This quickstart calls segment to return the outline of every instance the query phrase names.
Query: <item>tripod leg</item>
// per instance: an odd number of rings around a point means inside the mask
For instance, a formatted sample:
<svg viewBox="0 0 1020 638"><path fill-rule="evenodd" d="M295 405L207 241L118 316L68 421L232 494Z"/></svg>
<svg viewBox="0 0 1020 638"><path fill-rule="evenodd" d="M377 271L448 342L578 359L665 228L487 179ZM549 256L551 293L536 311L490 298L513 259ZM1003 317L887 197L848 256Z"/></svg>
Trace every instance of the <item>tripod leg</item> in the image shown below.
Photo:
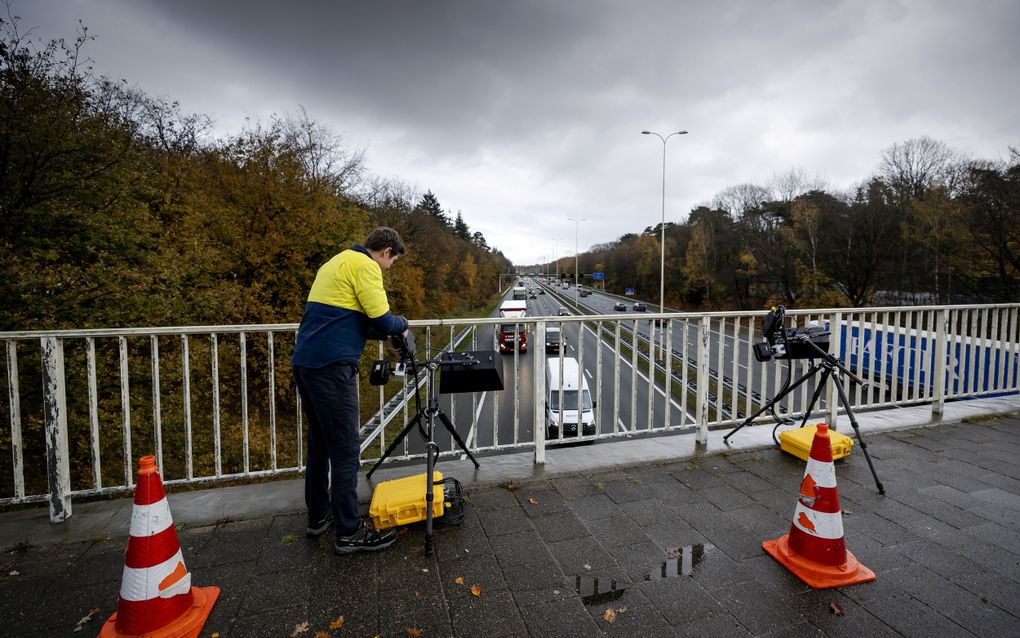
<svg viewBox="0 0 1020 638"><path fill-rule="evenodd" d="M480 467L478 462L469 450L457 431L453 424L440 408L438 415L441 421L462 450L468 456L475 466L476 468Z"/></svg>
<svg viewBox="0 0 1020 638"><path fill-rule="evenodd" d="M434 491L433 474L435 463L435 458L438 453L438 445L430 439L426 445L427 449L426 492L425 498L426 518L426 524L425 545L424 552L427 556L432 554L433 550L433 505Z"/></svg>
<svg viewBox="0 0 1020 638"><path fill-rule="evenodd" d="M863 438L856 419L851 407L845 390L838 375L834 375L838 394L839 394L840 402L846 411L852 427L856 434L857 438L875 481L879 494L884 495L885 493L884 488L878 477L871 457L867 450L867 446Z"/></svg>
<svg viewBox="0 0 1020 638"><path fill-rule="evenodd" d="M724 436L723 438L724 444L734 434L744 427L751 424L756 418L770 409L785 397L791 393L798 387L816 374L822 368L817 365L813 365L805 374L789 387L769 401L760 409Z"/></svg>
<svg viewBox="0 0 1020 638"><path fill-rule="evenodd" d="M806 424L814 407L822 392L826 386L826 382L832 374L831 369L826 368L823 372L821 377L810 402L806 408L804 416L800 425L803 428Z"/></svg>
<svg viewBox="0 0 1020 638"><path fill-rule="evenodd" d="M396 448L412 430L416 427L422 416L420 411L403 429L400 433L391 443L370 470L367 472L366 477L370 479L372 475L383 462Z"/></svg>

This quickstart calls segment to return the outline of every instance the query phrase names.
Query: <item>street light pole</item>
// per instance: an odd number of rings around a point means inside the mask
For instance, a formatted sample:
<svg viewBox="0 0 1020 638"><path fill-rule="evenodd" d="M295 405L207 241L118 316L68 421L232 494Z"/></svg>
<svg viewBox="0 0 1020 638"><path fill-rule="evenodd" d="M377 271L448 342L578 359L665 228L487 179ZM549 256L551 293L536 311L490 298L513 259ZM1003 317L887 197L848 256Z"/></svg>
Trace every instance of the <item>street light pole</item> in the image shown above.
<svg viewBox="0 0 1020 638"><path fill-rule="evenodd" d="M575 224L575 270L574 293L575 309L578 302L578 293L577 289L579 272L579 258L578 245L579 225L581 221L586 221L587 218L582 218L578 219L568 218L569 221L573 221Z"/></svg>
<svg viewBox="0 0 1020 638"><path fill-rule="evenodd" d="M662 142L663 149L662 158L662 201L661 224L661 247L660 270L660 313L664 313L664 265L665 243L665 186L666 146L666 142L675 135L681 135L689 133L685 130L678 131L671 133L665 137L652 131L645 130L640 133L647 135L656 135Z"/></svg>
<svg viewBox="0 0 1020 638"><path fill-rule="evenodd" d="M553 238L554 244L554 276L557 281L559 277L558 262L558 241L563 240L560 238Z"/></svg>

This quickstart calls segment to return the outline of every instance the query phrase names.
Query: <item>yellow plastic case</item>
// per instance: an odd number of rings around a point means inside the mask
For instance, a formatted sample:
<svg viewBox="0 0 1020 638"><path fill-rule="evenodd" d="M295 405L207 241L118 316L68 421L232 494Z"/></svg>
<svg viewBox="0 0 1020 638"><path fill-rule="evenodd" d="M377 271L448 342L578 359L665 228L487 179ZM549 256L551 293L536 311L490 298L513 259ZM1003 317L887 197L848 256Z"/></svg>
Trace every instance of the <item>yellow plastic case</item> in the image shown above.
<svg viewBox="0 0 1020 638"><path fill-rule="evenodd" d="M380 483L374 490L369 512L376 529L383 529L425 520L426 516L425 502L426 490L426 473ZM441 517L444 512L444 486L438 483L444 479L440 471L433 471L433 518Z"/></svg>
<svg viewBox="0 0 1020 638"><path fill-rule="evenodd" d="M801 428L785 431L779 434L780 447L784 451L806 461L809 457L813 440L817 430L816 425L808 425ZM849 437L829 429L828 433L832 449L833 461L850 455L853 445L853 440Z"/></svg>

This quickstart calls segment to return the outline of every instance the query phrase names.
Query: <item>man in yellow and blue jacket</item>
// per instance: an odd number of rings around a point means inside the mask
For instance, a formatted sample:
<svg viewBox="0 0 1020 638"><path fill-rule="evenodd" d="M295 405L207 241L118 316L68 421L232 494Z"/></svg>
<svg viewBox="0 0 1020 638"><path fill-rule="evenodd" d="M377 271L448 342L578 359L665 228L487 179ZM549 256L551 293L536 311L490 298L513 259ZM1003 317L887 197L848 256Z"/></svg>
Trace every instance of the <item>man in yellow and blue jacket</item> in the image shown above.
<svg viewBox="0 0 1020 638"><path fill-rule="evenodd" d="M305 481L305 496L308 513L307 536L319 536L333 526L335 535L334 551L338 554L385 549L396 541L395 529L375 530L359 515L357 496L358 471L360 462L358 379L358 364L366 342L371 335L399 335L407 332L407 319L391 314L383 284L382 271L388 269L406 249L398 233L391 228L381 227L371 231L363 246L356 244L333 257L317 271L299 328L292 360L295 381L308 418L308 454Z"/></svg>

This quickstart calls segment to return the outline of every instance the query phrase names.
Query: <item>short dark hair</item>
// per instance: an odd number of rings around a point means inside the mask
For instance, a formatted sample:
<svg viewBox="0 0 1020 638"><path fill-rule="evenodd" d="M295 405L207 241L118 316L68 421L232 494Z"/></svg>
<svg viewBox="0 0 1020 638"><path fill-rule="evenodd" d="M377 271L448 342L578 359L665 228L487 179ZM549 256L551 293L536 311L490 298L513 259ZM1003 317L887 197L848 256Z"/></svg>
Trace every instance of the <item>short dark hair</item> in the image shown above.
<svg viewBox="0 0 1020 638"><path fill-rule="evenodd" d="M381 251L390 248L395 255L401 255L405 253L405 246L398 233L394 229L387 227L376 227L368 236L365 241L365 247L374 251Z"/></svg>

